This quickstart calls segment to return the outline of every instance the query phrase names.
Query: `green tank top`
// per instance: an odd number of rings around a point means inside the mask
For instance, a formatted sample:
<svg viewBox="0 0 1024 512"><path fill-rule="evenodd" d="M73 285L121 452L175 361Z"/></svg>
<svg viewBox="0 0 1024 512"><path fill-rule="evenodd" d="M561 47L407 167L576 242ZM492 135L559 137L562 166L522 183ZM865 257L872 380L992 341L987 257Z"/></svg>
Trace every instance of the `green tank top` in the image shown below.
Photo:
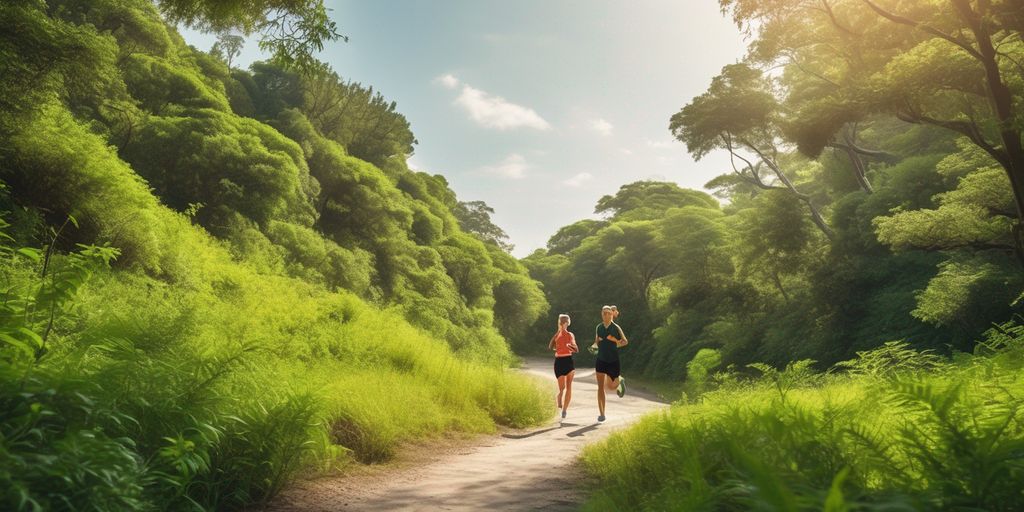
<svg viewBox="0 0 1024 512"><path fill-rule="evenodd" d="M598 339L598 350L597 359L607 362L617 362L619 359L617 343L606 338L610 335L615 337L618 341L622 339L622 333L616 324L611 323L606 327L603 323L599 323L596 329L596 335Z"/></svg>

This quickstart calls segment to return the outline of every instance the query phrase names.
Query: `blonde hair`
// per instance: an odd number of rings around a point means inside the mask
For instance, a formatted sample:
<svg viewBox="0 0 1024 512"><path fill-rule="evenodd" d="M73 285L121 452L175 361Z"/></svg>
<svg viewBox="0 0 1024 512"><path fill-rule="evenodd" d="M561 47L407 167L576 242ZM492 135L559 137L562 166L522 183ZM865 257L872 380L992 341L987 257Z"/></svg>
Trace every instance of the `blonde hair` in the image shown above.
<svg viewBox="0 0 1024 512"><path fill-rule="evenodd" d="M606 305L602 307L602 313L605 311L614 311L614 307L612 306Z"/></svg>
<svg viewBox="0 0 1024 512"><path fill-rule="evenodd" d="M568 314L560 314L558 318L558 325L562 325L563 318L567 326L571 324L571 320Z"/></svg>

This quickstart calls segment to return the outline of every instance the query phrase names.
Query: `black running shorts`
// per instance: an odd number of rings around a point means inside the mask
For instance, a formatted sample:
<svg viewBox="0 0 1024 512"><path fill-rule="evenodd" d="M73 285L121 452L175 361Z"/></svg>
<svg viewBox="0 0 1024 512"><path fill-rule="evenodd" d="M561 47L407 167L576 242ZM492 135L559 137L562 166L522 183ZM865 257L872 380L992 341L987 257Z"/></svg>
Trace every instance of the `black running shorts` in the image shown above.
<svg viewBox="0 0 1024 512"><path fill-rule="evenodd" d="M609 362L597 359L595 363L595 371L599 373L604 373L613 380L619 377L620 373L620 365L619 361Z"/></svg>
<svg viewBox="0 0 1024 512"><path fill-rule="evenodd" d="M571 356L556 357L554 361L554 370L556 378L564 376L575 370L574 365L573 357Z"/></svg>

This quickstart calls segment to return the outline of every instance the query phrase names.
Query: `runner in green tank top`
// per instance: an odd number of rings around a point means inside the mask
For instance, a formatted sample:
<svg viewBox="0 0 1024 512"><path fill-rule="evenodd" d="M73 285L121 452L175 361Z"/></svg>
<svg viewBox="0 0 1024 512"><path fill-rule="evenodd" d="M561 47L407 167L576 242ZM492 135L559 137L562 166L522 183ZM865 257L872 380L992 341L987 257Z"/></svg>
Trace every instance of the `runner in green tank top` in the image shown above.
<svg viewBox="0 0 1024 512"><path fill-rule="evenodd" d="M617 390L619 397L623 396L625 392L624 380L620 375L620 370L618 350L628 343L618 325L612 321L614 314L611 306L603 306L602 311L602 323L597 326L595 332L595 344L597 348L597 358L595 362L595 372L598 383L598 390L599 422L605 420L605 396L606 390Z"/></svg>

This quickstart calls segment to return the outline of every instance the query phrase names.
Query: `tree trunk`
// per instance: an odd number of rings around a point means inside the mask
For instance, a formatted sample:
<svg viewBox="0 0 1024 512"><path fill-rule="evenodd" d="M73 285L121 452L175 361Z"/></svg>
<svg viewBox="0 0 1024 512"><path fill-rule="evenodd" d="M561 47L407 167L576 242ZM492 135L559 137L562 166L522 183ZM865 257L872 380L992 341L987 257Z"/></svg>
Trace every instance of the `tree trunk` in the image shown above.
<svg viewBox="0 0 1024 512"><path fill-rule="evenodd" d="M871 0L861 0L878 14L896 23L922 30L958 46L983 65L985 72L985 81L989 100L998 122L1002 149L997 148L987 142L977 130L973 131L959 126L962 122L954 121L940 122L932 119L928 122L962 133L987 152L1003 166L1009 178L1016 203L1018 219L1012 230L1016 255L1024 267L1024 227L1020 224L1024 218L1024 146L1021 139L1022 131L1015 127L1015 116L1012 93L1002 79L988 21L988 13L984 12L990 6L990 2L977 2L978 7L982 12L975 11L970 0L950 0L956 13L973 35L977 47L972 46L961 34L946 33L934 27L900 16L881 8Z"/></svg>
<svg viewBox="0 0 1024 512"><path fill-rule="evenodd" d="M839 149L846 153L853 167L853 173L859 187L868 194L875 192L866 176L867 168L867 164L862 153L863 149L859 148L856 143L856 129L855 127L848 130L844 129L842 135L844 143L833 142L829 145L834 148Z"/></svg>
<svg viewBox="0 0 1024 512"><path fill-rule="evenodd" d="M789 303L789 298L784 288L778 275L778 272L773 270L771 273L771 276L775 285L782 295L785 302Z"/></svg>
<svg viewBox="0 0 1024 512"><path fill-rule="evenodd" d="M1017 208L1018 219L1013 228L1013 237L1018 258L1024 266L1024 234L1021 223L1024 218L1024 147L1021 140L1021 131L1015 127L1015 117L1012 92L1002 79L997 59L997 52L993 45L989 29L982 13L975 12L968 0L953 0L952 2L960 17L969 27L977 43L981 61L985 69L985 76L991 104L999 122L1001 139L1007 158L1004 166L1012 187Z"/></svg>
<svg viewBox="0 0 1024 512"><path fill-rule="evenodd" d="M848 145L844 144L831 144L830 146L836 149L843 151L848 157L853 167L853 174L860 189L869 194L874 192L873 188L867 179L866 174L866 165L861 155Z"/></svg>

